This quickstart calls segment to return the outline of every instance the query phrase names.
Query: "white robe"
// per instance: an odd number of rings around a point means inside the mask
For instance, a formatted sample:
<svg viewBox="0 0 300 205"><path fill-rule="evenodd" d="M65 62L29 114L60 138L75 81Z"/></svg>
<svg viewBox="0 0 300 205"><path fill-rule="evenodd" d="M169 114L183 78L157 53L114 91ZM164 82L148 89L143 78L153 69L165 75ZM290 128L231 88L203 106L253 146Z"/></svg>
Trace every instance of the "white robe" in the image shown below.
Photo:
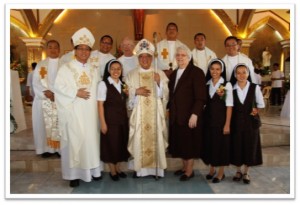
<svg viewBox="0 0 300 205"><path fill-rule="evenodd" d="M60 61L60 65L62 65L71 61L75 59L75 51L73 50L71 51L70 51L61 56Z"/></svg>
<svg viewBox="0 0 300 205"><path fill-rule="evenodd" d="M130 71L138 67L139 64L138 57L135 55L128 57L127 57L123 55L117 59L122 63L123 67L122 76L123 74L123 79L125 79L125 78Z"/></svg>
<svg viewBox="0 0 300 205"><path fill-rule="evenodd" d="M112 59L116 59L111 53L105 54L97 50L93 50L95 51L92 51L89 60L89 61L95 68L96 66L99 71L99 72L101 79L103 78L105 67L108 61L110 61Z"/></svg>
<svg viewBox="0 0 300 205"><path fill-rule="evenodd" d="M52 153L59 152L59 149L50 148L47 144L46 132L43 111L42 107L43 101L47 99L43 91L50 90L54 93L53 88L55 79L57 72L59 66L58 59L56 59L57 65L55 61L53 66L49 67L50 58L46 58L45 60L39 62L33 72L32 82L35 95L32 106L32 122L34 139L36 154L41 154L47 152ZM47 74L44 79L46 84L43 83L41 78L40 71L43 66L47 70Z"/></svg>
<svg viewBox="0 0 300 205"><path fill-rule="evenodd" d="M91 181L92 176L97 177L101 176L102 165L100 162L100 141L99 124L97 107L96 92L99 79L97 68L93 67L88 63L84 65L76 60L70 62L65 64L59 69L55 83L55 90L56 100L60 122L60 126L62 134L61 141L61 151L62 170L63 178L68 180L81 179L87 182ZM90 92L90 98L87 100L77 97L77 92L79 88L87 88Z"/></svg>
<svg viewBox="0 0 300 205"><path fill-rule="evenodd" d="M240 53L237 54L239 55L234 56L233 59L236 63L231 63L229 59L233 57L231 57L227 55L225 55L222 60L223 60L226 66L226 81L230 81L231 76L233 72L234 67L239 63L243 63L247 65L250 71L250 75L251 77L252 83L258 84L258 80L256 76L254 71L254 67L252 63L252 61L249 57L244 54Z"/></svg>
<svg viewBox="0 0 300 205"><path fill-rule="evenodd" d="M129 169L132 169L136 171L138 176L156 175L156 167L147 168L143 167L141 161L142 159L141 136L142 129L141 124L142 119L141 112L142 105L140 99L143 96L136 96L135 93L136 89L140 87L139 78L139 72L153 72L154 68L151 68L147 71L139 67L139 68L132 70L127 76L125 81L128 86L129 92L129 109L133 109L130 118L130 129L128 145L128 149L133 158L129 163ZM157 148L156 153L158 157L158 161L157 165L158 169L158 176L162 177L165 175L163 170L167 168L166 155L166 149L168 145L168 134L165 117L166 111L166 106L168 99L168 79L162 71L158 70L160 77L160 89L157 87L159 97L157 97L157 113L153 113L157 115L157 126L156 124L157 132Z"/></svg>
<svg viewBox="0 0 300 205"><path fill-rule="evenodd" d="M176 40L175 42L175 46L172 50L172 48L169 48L169 44L167 40L165 39L163 39L163 40L158 43L157 43L158 61L158 68L162 69L163 70L169 70L170 67L169 64L172 63L172 66L173 70L177 68L177 64L175 56L176 48L182 45L186 45L181 42L182 41ZM165 57L163 53L164 49L168 52L168 53ZM173 53L174 55L171 54Z"/></svg>
<svg viewBox="0 0 300 205"><path fill-rule="evenodd" d="M217 58L216 54L210 49L206 47L205 48L205 49L201 51L195 48L192 50L192 54L193 60L194 65L202 69L205 75L206 75L208 69L208 65L211 60L215 58Z"/></svg>

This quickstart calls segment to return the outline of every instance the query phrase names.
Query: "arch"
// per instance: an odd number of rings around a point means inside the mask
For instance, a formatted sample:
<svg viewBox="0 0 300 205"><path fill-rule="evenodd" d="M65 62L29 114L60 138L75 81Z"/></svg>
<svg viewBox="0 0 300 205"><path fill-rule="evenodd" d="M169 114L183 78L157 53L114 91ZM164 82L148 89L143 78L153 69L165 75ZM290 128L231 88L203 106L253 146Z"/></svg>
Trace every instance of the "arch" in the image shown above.
<svg viewBox="0 0 300 205"><path fill-rule="evenodd" d="M271 17L265 17L248 28L247 37L250 38L253 33L260 27L265 25L269 25L271 27L275 30L279 32L283 39L289 39L290 37L290 32L279 22L273 18Z"/></svg>
<svg viewBox="0 0 300 205"><path fill-rule="evenodd" d="M223 9L212 9L215 13L222 21L226 26L231 33L231 34L235 36L237 35L237 31L236 26L231 19Z"/></svg>
<svg viewBox="0 0 300 205"><path fill-rule="evenodd" d="M39 30L39 34L41 37L45 37L46 36L48 32L51 28L55 20L64 10L65 9L53 9L55 10L51 10L51 11L43 21Z"/></svg>
<svg viewBox="0 0 300 205"><path fill-rule="evenodd" d="M16 27L17 27L22 31L29 37L30 35L29 33L31 32L29 31L27 26L17 19L15 17L11 16L10 17L10 23L14 25L16 25Z"/></svg>

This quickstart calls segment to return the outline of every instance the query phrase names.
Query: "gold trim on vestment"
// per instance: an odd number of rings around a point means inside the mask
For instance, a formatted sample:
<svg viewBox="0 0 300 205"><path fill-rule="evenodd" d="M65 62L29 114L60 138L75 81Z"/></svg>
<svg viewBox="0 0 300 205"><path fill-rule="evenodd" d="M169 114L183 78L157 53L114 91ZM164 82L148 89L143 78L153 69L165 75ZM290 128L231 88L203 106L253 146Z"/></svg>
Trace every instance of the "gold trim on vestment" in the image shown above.
<svg viewBox="0 0 300 205"><path fill-rule="evenodd" d="M157 116L156 99L156 87L154 79L154 72L139 73L140 87L144 86L152 92L149 97L140 96L141 106L141 153L141 164L143 168L156 168L156 157L157 131L156 114Z"/></svg>

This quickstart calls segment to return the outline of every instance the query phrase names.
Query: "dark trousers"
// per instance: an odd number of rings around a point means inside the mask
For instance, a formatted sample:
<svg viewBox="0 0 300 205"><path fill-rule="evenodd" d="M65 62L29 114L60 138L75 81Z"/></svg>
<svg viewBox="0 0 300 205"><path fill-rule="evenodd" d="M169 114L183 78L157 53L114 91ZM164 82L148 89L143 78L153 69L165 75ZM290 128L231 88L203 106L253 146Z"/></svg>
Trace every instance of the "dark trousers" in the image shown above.
<svg viewBox="0 0 300 205"><path fill-rule="evenodd" d="M271 93L271 104L273 105L278 104L276 105L281 105L281 89L283 88L272 88Z"/></svg>

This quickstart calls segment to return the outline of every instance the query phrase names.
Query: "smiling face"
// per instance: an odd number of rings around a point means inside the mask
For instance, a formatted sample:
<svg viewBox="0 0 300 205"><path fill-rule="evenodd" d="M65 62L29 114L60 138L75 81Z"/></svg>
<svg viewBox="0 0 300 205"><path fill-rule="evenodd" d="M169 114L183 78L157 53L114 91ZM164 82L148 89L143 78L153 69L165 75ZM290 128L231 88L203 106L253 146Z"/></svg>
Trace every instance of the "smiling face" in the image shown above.
<svg viewBox="0 0 300 205"><path fill-rule="evenodd" d="M213 80L217 80L220 79L220 78L222 71L221 65L219 63L215 63L211 65L210 68L210 73Z"/></svg>
<svg viewBox="0 0 300 205"><path fill-rule="evenodd" d="M150 54L144 53L142 55L141 53L138 57L139 62L140 66L144 69L149 69L151 66L152 60L152 56Z"/></svg>
<svg viewBox="0 0 300 205"><path fill-rule="evenodd" d="M122 66L119 64L121 63L115 62L111 64L110 67L109 71L110 75L110 76L113 80L118 81L122 73Z"/></svg>
<svg viewBox="0 0 300 205"><path fill-rule="evenodd" d="M239 83L243 83L247 81L249 74L247 67L243 66L241 66L237 68L235 72L236 72L236 78Z"/></svg>
<svg viewBox="0 0 300 205"><path fill-rule="evenodd" d="M186 68L189 62L189 58L187 52L185 50L181 49L179 49L176 53L176 60L179 67L180 68Z"/></svg>
<svg viewBox="0 0 300 205"><path fill-rule="evenodd" d="M238 55L238 51L239 47L237 41L234 39L228 39L225 44L225 49L228 56L234 56Z"/></svg>
<svg viewBox="0 0 300 205"><path fill-rule="evenodd" d="M81 44L75 47L75 56L78 61L82 63L86 63L89 57L91 52L91 48L89 46L82 44Z"/></svg>

